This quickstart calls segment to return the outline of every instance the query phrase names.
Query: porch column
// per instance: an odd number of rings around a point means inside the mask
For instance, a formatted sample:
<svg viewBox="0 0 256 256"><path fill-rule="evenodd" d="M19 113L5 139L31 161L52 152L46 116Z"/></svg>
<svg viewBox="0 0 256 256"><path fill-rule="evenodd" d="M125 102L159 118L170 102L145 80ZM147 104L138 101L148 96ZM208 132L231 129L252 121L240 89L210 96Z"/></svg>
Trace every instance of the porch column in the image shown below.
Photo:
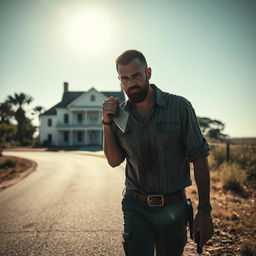
<svg viewBox="0 0 256 256"><path fill-rule="evenodd" d="M59 146L60 144L59 137L60 139L60 133L61 132L57 131L56 132L55 145Z"/></svg>
<svg viewBox="0 0 256 256"><path fill-rule="evenodd" d="M87 111L84 111L84 124L87 125Z"/></svg>
<svg viewBox="0 0 256 256"><path fill-rule="evenodd" d="M71 129L69 132L70 137L69 135L70 139L69 142L69 146L73 146L73 132Z"/></svg>
<svg viewBox="0 0 256 256"><path fill-rule="evenodd" d="M84 133L84 144L86 147L87 143L87 130L85 128Z"/></svg>
<svg viewBox="0 0 256 256"><path fill-rule="evenodd" d="M99 137L100 139L99 143L102 147L103 145L103 130L102 129L98 132L100 133Z"/></svg>

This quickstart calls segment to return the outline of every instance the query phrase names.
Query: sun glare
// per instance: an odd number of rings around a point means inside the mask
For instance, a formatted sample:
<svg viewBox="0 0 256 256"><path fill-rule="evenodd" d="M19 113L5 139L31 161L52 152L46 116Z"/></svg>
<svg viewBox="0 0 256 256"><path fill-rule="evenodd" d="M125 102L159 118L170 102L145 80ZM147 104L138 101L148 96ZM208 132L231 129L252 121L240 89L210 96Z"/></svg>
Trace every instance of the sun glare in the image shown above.
<svg viewBox="0 0 256 256"><path fill-rule="evenodd" d="M95 10L81 10L71 14L69 18L66 20L65 33L67 37L67 40L72 47L80 52L84 52L89 53L98 52L106 48L106 46L110 43L111 35L111 31L110 22L107 16L100 12Z"/></svg>

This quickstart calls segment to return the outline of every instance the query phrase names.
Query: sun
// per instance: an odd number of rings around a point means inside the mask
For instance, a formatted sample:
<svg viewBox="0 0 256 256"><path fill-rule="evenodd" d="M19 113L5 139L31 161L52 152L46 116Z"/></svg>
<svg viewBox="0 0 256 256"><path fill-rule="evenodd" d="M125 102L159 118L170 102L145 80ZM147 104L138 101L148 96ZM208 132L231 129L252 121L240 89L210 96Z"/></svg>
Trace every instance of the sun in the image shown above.
<svg viewBox="0 0 256 256"><path fill-rule="evenodd" d="M84 10L79 10L72 12L66 20L65 28L65 32L67 41L71 47L82 52L92 53L102 51L100 50L106 49L110 42L112 31L111 32L110 20L108 16L99 10L87 9L82 9Z"/></svg>

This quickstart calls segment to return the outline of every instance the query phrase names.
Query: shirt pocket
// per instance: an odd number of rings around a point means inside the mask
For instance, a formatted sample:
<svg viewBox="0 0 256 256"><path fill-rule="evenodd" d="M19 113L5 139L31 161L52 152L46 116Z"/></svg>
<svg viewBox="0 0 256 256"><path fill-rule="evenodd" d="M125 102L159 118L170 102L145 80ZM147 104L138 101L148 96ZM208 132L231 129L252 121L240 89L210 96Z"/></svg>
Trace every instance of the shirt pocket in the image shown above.
<svg viewBox="0 0 256 256"><path fill-rule="evenodd" d="M180 128L181 126L179 122L172 121L168 121L164 122L162 121L157 123L157 135L158 141L162 147L167 148L169 148L175 142L178 140L180 133Z"/></svg>

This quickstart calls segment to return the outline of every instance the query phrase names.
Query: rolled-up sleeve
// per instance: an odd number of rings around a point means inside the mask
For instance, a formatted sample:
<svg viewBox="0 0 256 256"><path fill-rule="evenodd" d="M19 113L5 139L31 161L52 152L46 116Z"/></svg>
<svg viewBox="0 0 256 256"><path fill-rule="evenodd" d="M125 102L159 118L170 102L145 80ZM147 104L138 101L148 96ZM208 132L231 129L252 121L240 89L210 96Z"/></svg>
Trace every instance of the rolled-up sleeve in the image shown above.
<svg viewBox="0 0 256 256"><path fill-rule="evenodd" d="M188 161L192 162L199 158L204 157L209 155L209 151L210 149L209 145L206 140L203 136L199 127L198 121L193 107L190 102L184 99L184 101L182 105L182 139L186 150Z"/></svg>

